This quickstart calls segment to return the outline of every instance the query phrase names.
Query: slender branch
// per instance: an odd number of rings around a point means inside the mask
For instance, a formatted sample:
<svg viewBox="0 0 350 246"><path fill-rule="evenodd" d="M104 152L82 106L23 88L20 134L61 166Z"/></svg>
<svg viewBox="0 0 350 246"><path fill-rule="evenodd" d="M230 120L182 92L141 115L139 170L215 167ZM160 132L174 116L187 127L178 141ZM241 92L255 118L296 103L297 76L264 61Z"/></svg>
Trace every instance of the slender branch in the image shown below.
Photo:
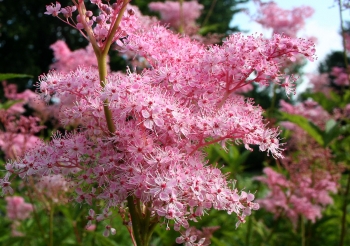
<svg viewBox="0 0 350 246"><path fill-rule="evenodd" d="M339 3L339 9L340 23L342 39L343 49L344 62L346 70L347 72L348 64L347 53L346 49L346 45L345 32L346 34L343 23L342 8L342 2L343 1L339 0L338 5Z"/></svg>
<svg viewBox="0 0 350 246"><path fill-rule="evenodd" d="M123 5L120 11L119 12L117 17L115 21L105 42L104 45L102 52L102 55L105 56L108 54L110 47L113 42L115 34L118 29L124 13L128 4L131 1L129 0L123 0Z"/></svg>
<svg viewBox="0 0 350 246"><path fill-rule="evenodd" d="M34 205L32 197L30 193L31 192L27 192L27 194L29 198L30 203L32 204L33 210L34 219L36 223L37 224L42 236L43 236L43 237L45 241L45 233L39 219L37 211L35 206ZM49 241L46 242L49 243Z"/></svg>
<svg viewBox="0 0 350 246"><path fill-rule="evenodd" d="M208 21L211 15L212 14L217 1L218 0L213 0L209 10L201 26L205 26L205 25Z"/></svg>
<svg viewBox="0 0 350 246"><path fill-rule="evenodd" d="M73 0L73 2L77 8L81 18L81 23L82 23L87 34L89 38L89 42L91 43L95 53L97 57L101 55L100 54L101 52L99 47L94 36L92 29L86 22L86 10L85 6L84 1L78 0L78 4L76 1L77 0Z"/></svg>

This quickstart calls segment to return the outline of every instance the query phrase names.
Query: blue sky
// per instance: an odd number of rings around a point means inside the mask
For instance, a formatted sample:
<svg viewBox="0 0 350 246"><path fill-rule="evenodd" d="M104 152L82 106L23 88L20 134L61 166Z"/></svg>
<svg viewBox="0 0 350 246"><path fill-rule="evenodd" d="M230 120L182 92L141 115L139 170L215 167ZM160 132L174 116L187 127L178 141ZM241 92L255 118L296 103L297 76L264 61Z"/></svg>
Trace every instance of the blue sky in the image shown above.
<svg viewBox="0 0 350 246"><path fill-rule="evenodd" d="M311 6L316 11L311 18L307 19L305 27L300 33L300 37L307 36L314 36L319 40L316 44L316 53L319 59L315 62L309 62L304 69L305 72L312 73L316 71L318 62L323 60L330 51L338 50L342 49L341 38L339 34L340 26L339 10L337 5L334 5L334 0L280 0L274 0L281 8L288 9L305 5ZM245 13L238 13L235 17L231 24L239 26L241 30L249 30L248 34L257 32L259 33L263 33L268 37L272 31L262 29L262 27L258 24L250 21L250 19ZM256 11L255 3L251 2L247 4L241 4L240 6L248 8L251 13L255 13ZM343 12L343 20L350 20L350 9Z"/></svg>

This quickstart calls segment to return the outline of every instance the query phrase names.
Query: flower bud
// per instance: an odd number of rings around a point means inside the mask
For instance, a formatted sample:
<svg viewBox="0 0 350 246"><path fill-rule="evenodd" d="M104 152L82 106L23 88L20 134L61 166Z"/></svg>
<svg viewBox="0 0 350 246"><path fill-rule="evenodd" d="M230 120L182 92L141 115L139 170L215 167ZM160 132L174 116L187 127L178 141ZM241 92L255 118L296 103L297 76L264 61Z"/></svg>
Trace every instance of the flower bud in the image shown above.
<svg viewBox="0 0 350 246"><path fill-rule="evenodd" d="M133 9L128 9L128 14L130 15L134 15L135 13Z"/></svg>

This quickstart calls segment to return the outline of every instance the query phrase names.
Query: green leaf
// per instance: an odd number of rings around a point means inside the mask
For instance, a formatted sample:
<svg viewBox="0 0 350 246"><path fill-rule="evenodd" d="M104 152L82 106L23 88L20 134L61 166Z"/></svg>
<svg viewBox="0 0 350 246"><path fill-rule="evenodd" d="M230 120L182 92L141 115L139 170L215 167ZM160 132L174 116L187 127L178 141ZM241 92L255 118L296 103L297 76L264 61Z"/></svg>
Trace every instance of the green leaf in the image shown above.
<svg viewBox="0 0 350 246"><path fill-rule="evenodd" d="M289 121L297 125L307 132L310 136L314 138L321 146L324 146L323 132L314 124L311 122L306 118L300 115L289 114L284 112L281 112L281 120Z"/></svg>
<svg viewBox="0 0 350 246"><path fill-rule="evenodd" d="M340 128L335 120L331 119L332 120L327 121L326 125L326 129L323 135L324 146L328 146L329 143L340 135Z"/></svg>
<svg viewBox="0 0 350 246"><path fill-rule="evenodd" d="M6 110L8 109L15 104L20 102L23 100L9 100L2 104L0 104L0 109L4 109Z"/></svg>
<svg viewBox="0 0 350 246"><path fill-rule="evenodd" d="M211 25L207 25L203 27L200 28L199 33L199 34L203 35L208 33L211 32L215 32L213 31L217 30L218 26L218 24L215 24Z"/></svg>
<svg viewBox="0 0 350 246"><path fill-rule="evenodd" d="M226 246L226 244L222 243L219 239L215 237L211 237L211 243L212 241L213 245L222 246Z"/></svg>
<svg viewBox="0 0 350 246"><path fill-rule="evenodd" d="M6 80L16 78L30 78L34 77L32 75L24 74L16 74L10 73L6 73L4 74L0 74L0 81L2 80Z"/></svg>

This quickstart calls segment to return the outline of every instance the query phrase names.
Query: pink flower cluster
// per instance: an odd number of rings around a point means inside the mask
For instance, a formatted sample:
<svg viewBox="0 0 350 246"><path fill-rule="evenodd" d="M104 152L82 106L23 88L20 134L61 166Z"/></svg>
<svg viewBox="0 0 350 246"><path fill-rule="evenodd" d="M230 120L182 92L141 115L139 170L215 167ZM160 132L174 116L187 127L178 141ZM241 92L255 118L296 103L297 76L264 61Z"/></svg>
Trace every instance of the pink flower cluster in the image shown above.
<svg viewBox="0 0 350 246"><path fill-rule="evenodd" d="M27 117L22 115L25 111L24 105L28 105L34 109L42 109L42 113L37 115L47 119L47 113L45 113L45 105L38 95L29 90L28 89L21 93L17 93L17 89L16 85L3 82L3 86L6 98L15 103L7 109L0 109L0 123L4 126L0 131L0 148L4 153L6 158L16 158L22 155L27 150L39 142L39 138L35 134L42 130L44 127L40 125L40 118L31 116Z"/></svg>
<svg viewBox="0 0 350 246"><path fill-rule="evenodd" d="M296 226L300 215L313 222L322 217L322 211L326 205L332 204L333 200L329 193L336 193L338 189L337 184L338 179L334 179L329 173L317 171L312 173L304 173L300 171L296 173L288 172L288 176L275 171L272 168L268 167L263 169L266 176L258 177L256 179L268 185L269 193L265 198L256 200L261 206L261 207L273 213L277 217L287 216L293 223ZM303 163L303 165L309 165L309 163ZM293 162L293 164L298 164L297 162Z"/></svg>
<svg viewBox="0 0 350 246"><path fill-rule="evenodd" d="M55 69L56 71L63 72L67 73L78 68L82 64L87 67L91 66L92 67L97 69L98 66L97 61L95 54L91 45L88 46L84 49L80 49L73 51L70 50L65 42L60 40L51 45L50 48L54 51L54 55L55 61L50 67L51 69ZM109 71L109 66L108 69Z"/></svg>
<svg viewBox="0 0 350 246"><path fill-rule="evenodd" d="M325 110L317 103L310 99L301 103L295 104L297 105L292 105L288 103L283 100L280 101L280 106L281 110L290 114L300 115L303 116L308 119L316 125L322 129L324 129L325 125L326 122L331 119L331 115ZM294 127L290 125L290 126L285 128L295 131L297 127L295 124Z"/></svg>
<svg viewBox="0 0 350 246"><path fill-rule="evenodd" d="M350 85L349 80L349 76L345 68L337 67L333 67L331 72L330 74L335 77L334 82L336 85L341 86L348 86Z"/></svg>
<svg viewBox="0 0 350 246"><path fill-rule="evenodd" d="M24 236L23 232L18 231L18 227L19 227L21 223L20 221L24 220L30 217L30 215L34 208L32 204L26 203L22 197L18 196L13 196L11 197L7 197L5 198L7 203L6 210L6 212L8 219L12 220L11 229L11 233L13 237L17 237Z"/></svg>
<svg viewBox="0 0 350 246"><path fill-rule="evenodd" d="M253 0L258 6L258 14L252 18L266 28L273 28L273 33L284 34L291 37L296 37L298 32L305 24L305 19L311 17L315 11L311 7L305 6L296 7L291 10L286 10L279 7L274 1L270 1L265 3L261 2L261 0Z"/></svg>
<svg viewBox="0 0 350 246"><path fill-rule="evenodd" d="M105 5L101 0L91 0L90 2L98 7L99 11L99 15L96 15L91 11L85 9L85 5L80 3L81 0L77 1L73 0L74 5L61 8L61 4L57 1L56 4L47 5L45 14L57 17L67 24L80 31L83 36L92 42L96 42L99 47L103 48L107 38L111 36L112 30L111 28L119 18L118 14L124 6L124 1L117 1L111 5L108 0ZM116 41L126 35L127 31L133 29L133 23L135 20L135 13L131 8L130 11L125 12L124 19L112 39ZM77 9L78 7L83 8L84 16L77 15L75 21L73 18L73 14ZM60 17L63 15L64 18Z"/></svg>
<svg viewBox="0 0 350 246"><path fill-rule="evenodd" d="M201 10L203 9L203 5L199 4L196 0L190 1L183 1L181 5L179 1L175 1L155 2L151 2L149 5L150 10L159 12L160 14L161 22L166 25L168 24L177 30L182 26L184 33L189 34L193 34L193 31L198 29L195 21L198 19L201 14Z"/></svg>
<svg viewBox="0 0 350 246"><path fill-rule="evenodd" d="M237 90L254 82L265 85L271 83L292 85L293 77L285 84L284 79L290 77L280 72L281 61L291 59L301 53L310 60L314 59L315 48L312 42L302 39L295 39L277 34L270 40L257 36L232 35L220 46L215 45L207 47L186 37L182 37L157 24L147 26L139 21L130 9L122 21L119 32L126 36L119 43L121 51L138 53L152 66L138 74L130 71L125 75L118 73L109 73L104 81L100 81L97 69L82 67L68 73L53 71L40 77L38 86L42 97L74 98L74 106L62 109L61 118L63 125L79 120L80 126L79 131L63 135L59 132L54 135L51 142L39 144L20 158L6 164L7 174L0 182L4 193L10 192L11 175L16 174L23 178L33 175L39 176L62 175L75 183L76 201L91 204L93 200L103 200L106 208L96 219L100 220L109 218L109 208L124 206L127 197L133 195L152 212L152 216L174 221L174 229L189 228L189 221L195 221L212 208L236 214L238 218L237 227L254 210L259 208L252 193L235 189L235 181L227 181L225 176L218 167L207 165L202 149L211 144L220 142L225 149L227 142L243 143L248 150L252 144L276 158L282 157L279 141L279 129L267 128L260 107L253 104L253 100L244 98L236 94ZM101 46L110 31L104 20L113 22L119 7L107 6L95 0L101 11L101 22L87 13L84 18L96 24L97 29L106 28L101 38L95 28L93 33ZM104 106L108 106L115 131L111 133L107 127ZM60 11L57 6L48 8L48 12L54 15Z"/></svg>
<svg viewBox="0 0 350 246"><path fill-rule="evenodd" d="M269 193L265 198L258 200L259 204L264 208L279 217L285 216L289 218L296 227L300 215L313 222L322 217L322 212L325 206L334 203L330 193L336 193L338 190L338 183L342 169L332 161L331 151L320 146L313 140L301 128L290 122L283 122L282 125L293 132L293 134L286 147L286 157L281 162L278 172L269 167L264 169L265 176L257 177L256 179L268 185ZM310 120L320 128L324 128L326 120L331 116L316 103L312 101L307 101L302 104L294 106L281 100L281 106L282 110L292 114L302 115Z"/></svg>
<svg viewBox="0 0 350 246"><path fill-rule="evenodd" d="M68 202L68 199L67 194L70 189L70 184L66 180L66 178L59 174L55 175L47 176L43 176L35 185L35 191L45 198L46 199L50 199L53 203L64 204Z"/></svg>
<svg viewBox="0 0 350 246"><path fill-rule="evenodd" d="M29 217L31 213L33 210L33 205L25 202L23 198L18 196L14 196L12 197L6 197L7 205L6 210L7 208L7 217L12 220L24 220Z"/></svg>
<svg viewBox="0 0 350 246"><path fill-rule="evenodd" d="M312 85L312 91L315 92L320 92L329 97L332 90L330 86L330 82L329 75L328 73L323 73L321 74L312 74L308 76L310 80L310 84Z"/></svg>

